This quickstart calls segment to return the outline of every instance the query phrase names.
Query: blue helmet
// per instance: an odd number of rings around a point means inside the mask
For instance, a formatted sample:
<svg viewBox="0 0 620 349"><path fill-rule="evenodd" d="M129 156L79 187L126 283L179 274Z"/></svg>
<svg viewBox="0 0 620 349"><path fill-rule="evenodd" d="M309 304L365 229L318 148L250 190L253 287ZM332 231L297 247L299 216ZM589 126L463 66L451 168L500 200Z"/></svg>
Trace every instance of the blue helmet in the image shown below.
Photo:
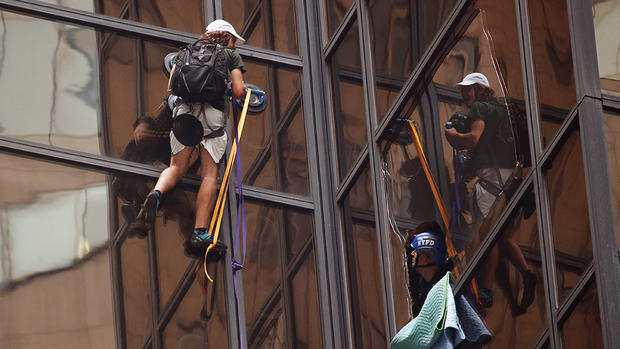
<svg viewBox="0 0 620 349"><path fill-rule="evenodd" d="M439 237L435 234L430 232L423 232L415 236L410 246L418 253L431 253L433 256L435 265L442 266L446 263L446 246L444 241Z"/></svg>

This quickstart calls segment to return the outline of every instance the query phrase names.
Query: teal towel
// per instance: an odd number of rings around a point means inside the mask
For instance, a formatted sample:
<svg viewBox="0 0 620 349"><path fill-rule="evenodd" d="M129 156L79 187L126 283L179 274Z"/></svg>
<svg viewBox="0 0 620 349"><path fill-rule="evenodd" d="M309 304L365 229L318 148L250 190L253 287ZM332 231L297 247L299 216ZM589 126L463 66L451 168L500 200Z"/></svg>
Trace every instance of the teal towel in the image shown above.
<svg viewBox="0 0 620 349"><path fill-rule="evenodd" d="M418 316L403 327L395 336L391 342L391 349L423 349L430 348L438 338L444 329L447 297L450 289L449 284L450 273L448 272L445 276L432 287L427 296Z"/></svg>

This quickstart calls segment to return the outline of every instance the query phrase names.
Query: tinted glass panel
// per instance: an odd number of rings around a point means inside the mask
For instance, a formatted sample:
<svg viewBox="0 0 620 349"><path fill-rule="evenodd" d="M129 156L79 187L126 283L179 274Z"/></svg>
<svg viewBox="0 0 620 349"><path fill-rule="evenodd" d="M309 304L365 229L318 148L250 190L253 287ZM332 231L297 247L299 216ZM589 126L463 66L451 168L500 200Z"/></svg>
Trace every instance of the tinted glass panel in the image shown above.
<svg viewBox="0 0 620 349"><path fill-rule="evenodd" d="M351 167L367 141L365 110L363 93L357 20L350 29L336 50L330 63L332 80L334 118L340 173L341 179Z"/></svg>
<svg viewBox="0 0 620 349"><path fill-rule="evenodd" d="M270 0L266 1L246 0L228 0L222 2L223 17L229 21L235 28L238 33L246 40L248 45L256 46L288 53L297 54L298 52L295 2L288 0Z"/></svg>
<svg viewBox="0 0 620 349"><path fill-rule="evenodd" d="M215 279L213 284L204 279L204 274L200 272L196 273L197 278L190 286L186 294L162 333L163 348L228 348L228 329L226 299L224 268L227 264L221 263L212 263L208 265L210 276Z"/></svg>
<svg viewBox="0 0 620 349"><path fill-rule="evenodd" d="M266 108L262 111L256 112L248 112L241 141L242 176L245 184L259 186L264 188L304 195L308 195L309 191L305 129L301 93L301 80L299 71L254 62L245 61L248 71L244 76L245 81L253 83L268 91L265 97Z"/></svg>
<svg viewBox="0 0 620 349"><path fill-rule="evenodd" d="M353 325L355 329L356 347L363 348L373 348L385 346L386 340L384 317L384 309L382 292L378 251L378 238L374 225L374 210L369 171L367 167L351 190L344 203L344 240L346 252L352 304Z"/></svg>
<svg viewBox="0 0 620 349"><path fill-rule="evenodd" d="M163 309L173 292L177 287L183 275L189 264L193 259L185 255L184 248L184 242L191 236L194 227L195 207L195 193L188 191L184 191L179 188L176 188L166 194L165 198L162 202L159 211L159 215L156 219L154 229L156 241L160 305L160 309Z"/></svg>
<svg viewBox="0 0 620 349"><path fill-rule="evenodd" d="M158 0L154 1L146 0L137 0L137 18L128 18L128 19L154 25L197 34L202 32L205 28L204 17L204 1L200 0L184 0L172 1ZM122 12L127 15L130 1L122 0L106 0L94 1L72 0L67 1L63 0L43 0L43 2L69 7L84 11L99 13L111 16L118 17L121 13L121 9L126 9Z"/></svg>
<svg viewBox="0 0 620 349"><path fill-rule="evenodd" d="M577 306L571 313L561 327L563 347L567 349L588 348L604 348L603 341L598 298L596 284L591 284L583 297L577 302Z"/></svg>
<svg viewBox="0 0 620 349"><path fill-rule="evenodd" d="M547 144L555 134L560 125L576 102L576 95L571 48L567 9L567 2L562 0L533 0L528 2L530 21L532 45L536 75L538 99L543 143Z"/></svg>
<svg viewBox="0 0 620 349"><path fill-rule="evenodd" d="M293 309L295 316L295 348L322 348L322 342L320 320L320 314L318 300L318 290L316 282L316 276L314 250L311 250L300 268L292 278L291 282L292 289Z"/></svg>
<svg viewBox="0 0 620 349"><path fill-rule="evenodd" d="M313 227L311 215L304 212L280 208L246 201L246 208L248 231L247 253L242 274L248 342L251 347L266 347L271 348L273 343L285 343L285 333L288 329L299 332L298 341L309 340L307 326L311 326L313 333L319 325L313 317L318 316L318 307L311 309L317 314L310 314L304 307L310 304L318 304L315 268L311 242ZM296 313L301 313L305 320L301 321ZM282 304L286 304L286 308L282 308Z"/></svg>
<svg viewBox="0 0 620 349"><path fill-rule="evenodd" d="M415 2L403 0L369 0L370 39L372 49L376 89L377 115L379 119L383 118L409 74L438 30L454 4L455 0L439 1L427 1Z"/></svg>
<svg viewBox="0 0 620 349"><path fill-rule="evenodd" d="M502 196L511 196L531 167L528 133L524 102L520 56L518 42L517 24L514 3L486 1L476 1L475 11L465 31L444 58L434 76L430 90L432 107L436 113L432 116L440 127L434 134L441 138L440 154L443 164L439 174L448 195L443 198L449 211L452 242L460 256L456 263L462 269L501 214L507 202ZM472 78L471 73L481 74Z"/></svg>
<svg viewBox="0 0 620 349"><path fill-rule="evenodd" d="M343 18L345 14L354 2L354 0L323 0L324 12L323 16L325 25L324 26L327 30L328 38L332 36ZM326 43L329 40L325 40Z"/></svg>
<svg viewBox="0 0 620 349"><path fill-rule="evenodd" d="M144 43L134 38L107 33L100 33L88 28L42 20L5 12L5 63L13 68L3 70L0 75L0 85L5 93L0 97L1 107L0 134L25 140L98 155L105 155L163 167L169 160L170 155L168 134L170 129L170 111L161 103L166 95L165 86L166 77L162 67L163 57L168 52L175 51L174 47L152 43ZM24 41L19 37L32 33L32 44L37 46L38 55L24 55L20 45ZM27 113L29 122L23 121ZM144 58L145 65L139 65ZM33 93L23 93L26 89Z"/></svg>
<svg viewBox="0 0 620 349"><path fill-rule="evenodd" d="M609 95L620 96L620 56L620 36L616 33L620 32L620 0L592 0L593 5L594 21L597 49L597 53L602 92Z"/></svg>
<svg viewBox="0 0 620 349"><path fill-rule="evenodd" d="M604 124L606 136L607 148L607 156L610 178L610 182L612 190L612 197L614 205L614 210L616 226L616 238L620 248L620 142L617 141L620 139L620 115L609 112L604 112Z"/></svg>
<svg viewBox="0 0 620 349"><path fill-rule="evenodd" d="M128 347L141 347L147 338L151 334L152 322L151 318L152 306L150 292L148 265L148 247L146 239L141 239L136 236L132 236L125 240L120 248L121 270L122 275L125 330L125 334Z"/></svg>
<svg viewBox="0 0 620 349"><path fill-rule="evenodd" d="M553 160L545 174L549 198L555 256L555 264L559 297L561 302L565 298L576 283L593 258L587 199L586 192L584 171L579 130L573 129L557 155Z"/></svg>
<svg viewBox="0 0 620 349"><path fill-rule="evenodd" d="M115 346L113 287L110 265L111 254L109 246L112 227L109 214L111 201L108 195L108 180L104 174L27 159L0 153L0 187L3 193L1 202L0 232L0 346L8 348L15 347L98 348Z"/></svg>
<svg viewBox="0 0 620 349"><path fill-rule="evenodd" d="M204 20L204 7L205 1L199 0L178 0L174 1L160 0L137 0L137 18L140 22L173 29L191 33L198 35L204 31L206 27Z"/></svg>
<svg viewBox="0 0 620 349"><path fill-rule="evenodd" d="M488 348L532 348L547 325L547 317L540 248L534 192L526 193L512 217L501 232L498 242L491 249L486 259L481 262L479 274L475 277L478 297L474 295L472 287L465 291L470 302L481 315L485 325L493 336Z"/></svg>

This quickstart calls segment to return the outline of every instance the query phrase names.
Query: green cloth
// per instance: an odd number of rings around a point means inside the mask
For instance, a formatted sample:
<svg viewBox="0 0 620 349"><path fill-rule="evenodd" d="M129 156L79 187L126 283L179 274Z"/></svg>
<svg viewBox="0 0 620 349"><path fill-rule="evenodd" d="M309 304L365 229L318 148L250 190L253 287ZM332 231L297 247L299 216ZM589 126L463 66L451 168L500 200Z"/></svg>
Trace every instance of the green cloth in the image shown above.
<svg viewBox="0 0 620 349"><path fill-rule="evenodd" d="M443 331L446 317L446 305L449 289L450 272L449 272L431 288L421 309L419 315L403 327L395 336L391 342L391 349L421 349L430 348L435 342Z"/></svg>

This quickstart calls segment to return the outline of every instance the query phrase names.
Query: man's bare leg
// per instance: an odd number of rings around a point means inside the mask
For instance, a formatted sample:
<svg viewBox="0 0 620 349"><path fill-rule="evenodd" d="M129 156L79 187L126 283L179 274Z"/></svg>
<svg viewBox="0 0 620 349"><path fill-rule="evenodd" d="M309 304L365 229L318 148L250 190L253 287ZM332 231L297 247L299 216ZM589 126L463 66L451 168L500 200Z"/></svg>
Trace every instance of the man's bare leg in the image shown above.
<svg viewBox="0 0 620 349"><path fill-rule="evenodd" d="M200 148L201 170L200 168L201 184L197 195L196 204L196 213L195 228L208 228L209 226L215 202L217 190L217 177L219 166L214 161L209 153L202 147Z"/></svg>

